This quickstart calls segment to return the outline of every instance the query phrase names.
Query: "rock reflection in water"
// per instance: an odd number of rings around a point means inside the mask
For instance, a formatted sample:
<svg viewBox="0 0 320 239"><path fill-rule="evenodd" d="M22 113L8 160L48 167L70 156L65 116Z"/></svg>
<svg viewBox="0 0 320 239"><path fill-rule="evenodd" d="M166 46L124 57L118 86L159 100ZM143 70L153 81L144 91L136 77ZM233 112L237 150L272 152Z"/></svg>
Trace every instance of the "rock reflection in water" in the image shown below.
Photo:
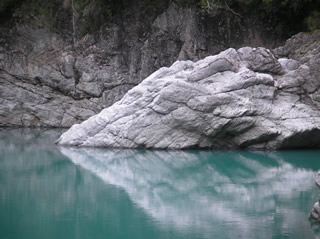
<svg viewBox="0 0 320 239"><path fill-rule="evenodd" d="M75 163L95 174L109 184L115 185L124 189L134 203L154 219L162 227L172 227L177 230L184 232L189 230L205 237L212 235L221 235L221 238L270 238L280 232L284 235L293 235L297 238L312 238L307 219L308 211L304 211L305 205L299 205L299 198L304 197L312 205L312 193L314 185L314 170L296 167L293 163L281 157L279 153L218 152L202 151L154 151L132 150L112 150L84 148L68 148L60 147L61 152ZM223 237L220 233L225 232Z"/></svg>

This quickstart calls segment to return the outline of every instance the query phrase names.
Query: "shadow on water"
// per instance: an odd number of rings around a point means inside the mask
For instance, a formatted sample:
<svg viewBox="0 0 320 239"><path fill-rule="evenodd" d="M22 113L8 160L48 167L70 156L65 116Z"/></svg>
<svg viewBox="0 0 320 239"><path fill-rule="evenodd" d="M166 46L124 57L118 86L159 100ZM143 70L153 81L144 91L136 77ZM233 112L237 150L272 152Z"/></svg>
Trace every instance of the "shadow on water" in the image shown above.
<svg viewBox="0 0 320 239"><path fill-rule="evenodd" d="M62 132L54 130L35 130L1 129L0 134L0 229L0 238L45 238L274 238L314 238L307 216L318 195L314 182L315 171L320 168L319 151L262 152L226 151L202 151L196 150L180 151L122 150L56 147L52 143Z"/></svg>

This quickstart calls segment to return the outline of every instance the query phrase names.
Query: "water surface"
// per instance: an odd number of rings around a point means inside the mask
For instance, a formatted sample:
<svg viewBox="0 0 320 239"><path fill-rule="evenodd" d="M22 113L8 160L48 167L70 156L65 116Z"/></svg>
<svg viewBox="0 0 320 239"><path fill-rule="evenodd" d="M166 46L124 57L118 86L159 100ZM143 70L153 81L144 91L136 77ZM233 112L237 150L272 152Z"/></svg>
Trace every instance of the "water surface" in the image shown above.
<svg viewBox="0 0 320 239"><path fill-rule="evenodd" d="M318 197L318 191L314 183L315 172L320 168L320 151L254 152L232 151L203 151L199 150L179 151L120 150L57 147L52 143L61 135L62 130L16 129L0 129L0 239L19 238L31 239L42 238L180 238L314 238L314 234L319 228L315 225L311 225L307 219L309 211Z"/></svg>

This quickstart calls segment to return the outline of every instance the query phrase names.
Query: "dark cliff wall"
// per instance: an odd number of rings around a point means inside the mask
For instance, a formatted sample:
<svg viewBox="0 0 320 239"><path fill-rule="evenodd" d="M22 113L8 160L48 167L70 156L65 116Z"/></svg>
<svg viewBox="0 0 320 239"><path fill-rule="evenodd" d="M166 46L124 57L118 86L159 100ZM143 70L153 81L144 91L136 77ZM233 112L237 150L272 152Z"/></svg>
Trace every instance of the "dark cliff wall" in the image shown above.
<svg viewBox="0 0 320 239"><path fill-rule="evenodd" d="M281 44L288 35L300 29L288 28L287 34L277 30L277 26L265 20L259 13L236 5L211 8L204 8L189 1L177 1L135 0L131 1L85 0L59 0L53 1L25 0L6 1L2 0L0 7L1 14L0 31L0 126L40 126L67 127L85 119L117 101L129 90L160 67L171 65L175 60L197 60L230 47L238 48L246 45L272 48Z"/></svg>

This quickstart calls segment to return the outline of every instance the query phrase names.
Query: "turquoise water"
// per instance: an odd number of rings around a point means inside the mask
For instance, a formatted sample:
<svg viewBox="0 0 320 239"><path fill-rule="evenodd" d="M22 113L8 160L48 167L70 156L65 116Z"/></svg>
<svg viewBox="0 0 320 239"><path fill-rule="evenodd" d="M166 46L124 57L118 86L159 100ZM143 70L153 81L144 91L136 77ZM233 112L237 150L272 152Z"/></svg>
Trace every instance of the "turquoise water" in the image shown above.
<svg viewBox="0 0 320 239"><path fill-rule="evenodd" d="M312 238L319 229L317 225L311 225L307 218L312 205L318 198L318 191L314 183L315 172L320 168L320 151L256 152L230 151L164 151L58 148L53 143L63 131L56 130L15 129L0 129L0 239L75 238L149 238L175 238L179 239L220 238Z"/></svg>

